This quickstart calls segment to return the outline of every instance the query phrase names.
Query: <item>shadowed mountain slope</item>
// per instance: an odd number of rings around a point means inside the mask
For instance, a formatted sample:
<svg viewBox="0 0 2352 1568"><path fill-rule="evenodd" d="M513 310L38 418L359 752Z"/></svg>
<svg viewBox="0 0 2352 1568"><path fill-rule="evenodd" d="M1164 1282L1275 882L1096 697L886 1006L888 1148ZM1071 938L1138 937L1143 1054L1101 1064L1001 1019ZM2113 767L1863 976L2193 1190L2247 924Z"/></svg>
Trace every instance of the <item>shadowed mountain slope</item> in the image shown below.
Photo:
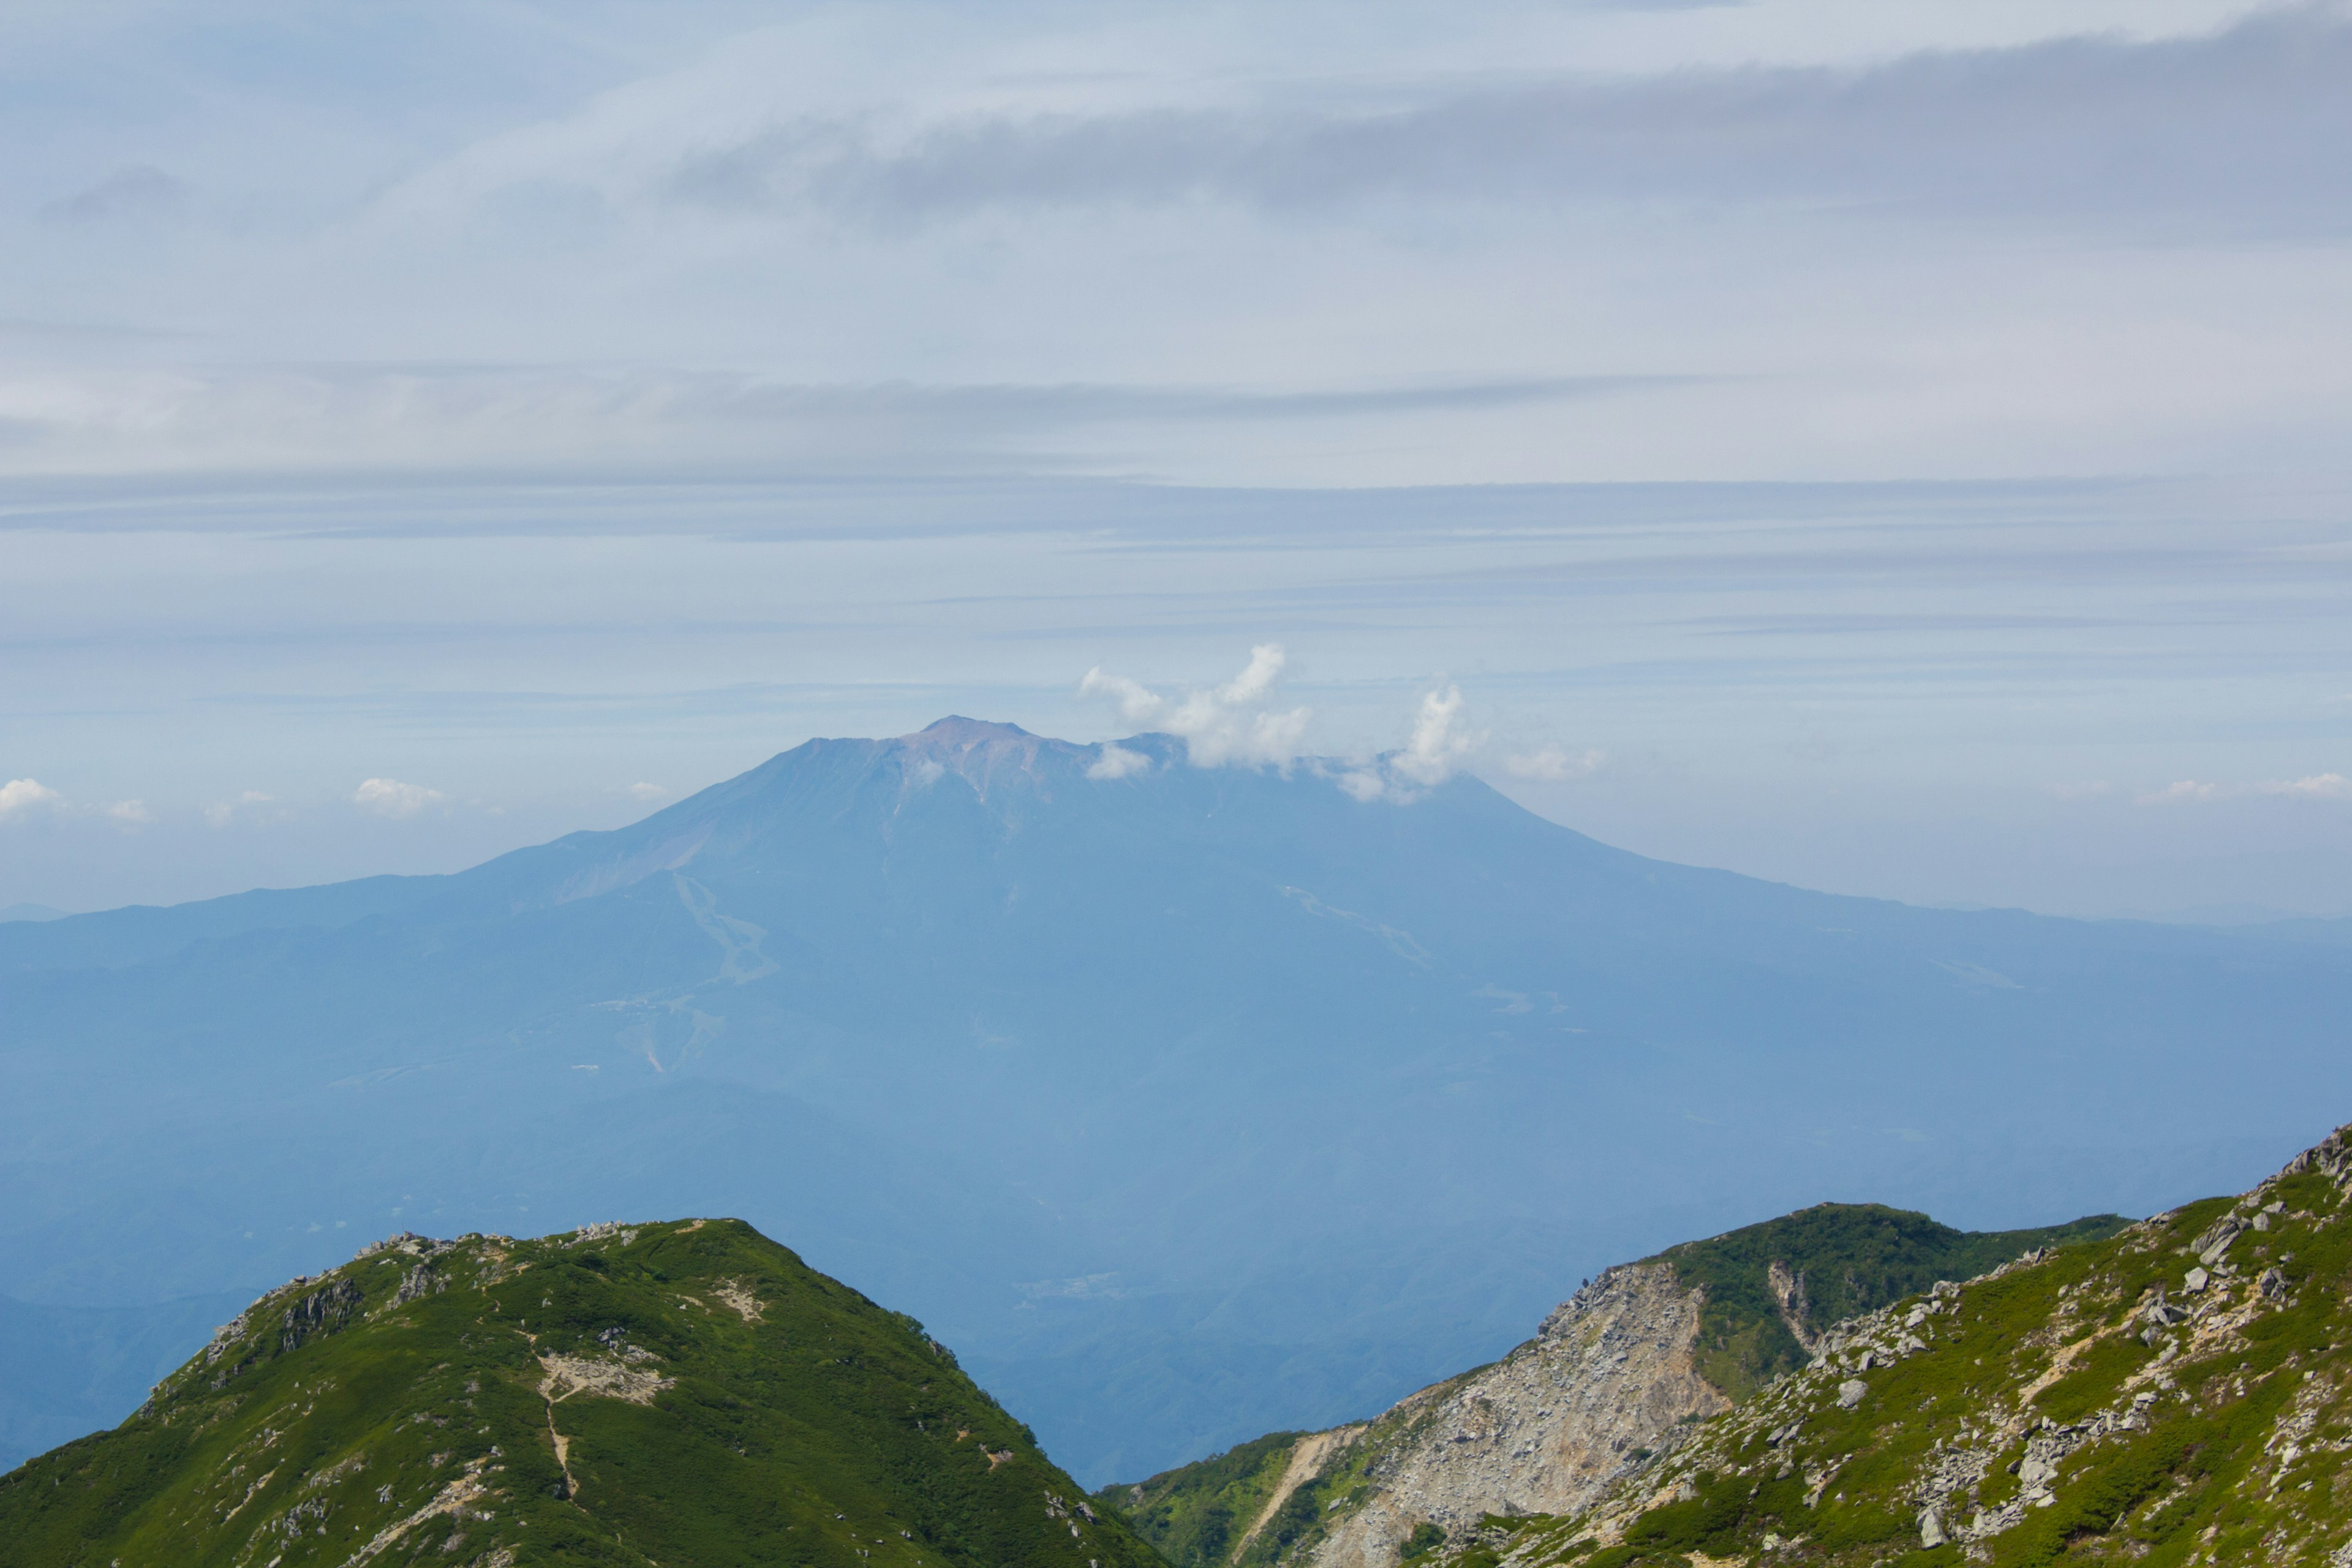
<svg viewBox="0 0 2352 1568"><path fill-rule="evenodd" d="M1150 765L1108 778L1101 750L956 719L899 740L816 740L622 830L575 835L446 878L392 879L0 927L0 1292L47 1305L154 1302L316 1270L354 1229L534 1230L619 1211L742 1213L832 1273L920 1313L1090 1482L1155 1470L1272 1427L1329 1425L1502 1351L1576 1278L1605 1263L1828 1198L1881 1198L1986 1228L2100 1209L2144 1212L2267 1167L2314 1135L2305 1107L2352 1098L2352 948L2239 933L1928 910L1808 892L1612 850L1459 777L1409 803L1356 800L1324 770L1195 769L1165 736L1122 742Z"/></svg>

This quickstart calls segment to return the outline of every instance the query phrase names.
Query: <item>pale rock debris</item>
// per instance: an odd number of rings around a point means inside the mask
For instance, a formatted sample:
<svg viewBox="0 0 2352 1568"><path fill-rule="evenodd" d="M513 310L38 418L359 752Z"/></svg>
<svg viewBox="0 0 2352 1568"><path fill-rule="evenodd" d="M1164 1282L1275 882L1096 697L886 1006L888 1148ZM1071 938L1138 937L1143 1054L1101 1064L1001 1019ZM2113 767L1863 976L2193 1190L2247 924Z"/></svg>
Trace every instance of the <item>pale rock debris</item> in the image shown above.
<svg viewBox="0 0 2352 1568"><path fill-rule="evenodd" d="M1553 1311L1532 1339L1490 1366L1410 1395L1371 1428L1373 1433L1402 1418L1391 1446L1372 1463L1373 1492L1362 1504L1337 1516L1311 1558L1316 1568L1391 1568L1417 1524L1433 1520L1456 1536L1486 1513L1575 1513L1675 1441L1687 1420L1724 1411L1730 1402L1697 1373L1695 1354L1704 1291L1683 1288L1671 1263L1648 1263L1611 1268Z"/></svg>

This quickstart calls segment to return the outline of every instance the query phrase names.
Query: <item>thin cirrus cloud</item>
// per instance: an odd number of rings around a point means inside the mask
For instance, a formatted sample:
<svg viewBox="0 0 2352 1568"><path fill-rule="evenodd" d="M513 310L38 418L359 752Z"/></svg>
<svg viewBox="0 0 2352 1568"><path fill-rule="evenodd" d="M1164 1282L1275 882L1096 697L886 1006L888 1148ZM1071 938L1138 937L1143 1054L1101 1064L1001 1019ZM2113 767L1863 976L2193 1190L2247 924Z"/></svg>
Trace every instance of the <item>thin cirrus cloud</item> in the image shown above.
<svg viewBox="0 0 2352 1568"><path fill-rule="evenodd" d="M2233 786L2193 779L2179 781L2138 797L2140 805L2200 805L2225 799L2252 796L2307 800L2352 800L2352 779L2333 771L2288 779L2263 781L2248 785Z"/></svg>
<svg viewBox="0 0 2352 1568"><path fill-rule="evenodd" d="M1290 215L1392 199L1484 202L1829 204L1921 213L2010 214L2073 226L2143 226L2186 219L2270 232L2343 233L2351 222L2352 172L2335 151L2352 139L2352 30L2337 5L2266 12L2209 37L2144 41L2095 37L1974 51L1923 51L1870 67L1688 69L1644 77L1512 79L1465 90L1449 79L1384 86L1376 100L1206 108L1155 106L1126 111L965 113L887 133L854 118L793 117L728 144L684 153L652 194L679 203L737 213L845 218L888 227L1017 207L1228 203Z"/></svg>
<svg viewBox="0 0 2352 1568"><path fill-rule="evenodd" d="M1500 763L1507 776L1529 783L1561 783L1591 776L1603 765L1607 754L1600 749L1589 748L1573 752L1556 745L1543 747L1532 752L1507 754Z"/></svg>
<svg viewBox="0 0 2352 1568"><path fill-rule="evenodd" d="M353 804L375 816L394 819L415 818L431 807L446 805L449 797L439 790L391 778L373 777L361 782L352 795Z"/></svg>
<svg viewBox="0 0 2352 1568"><path fill-rule="evenodd" d="M545 468L590 462L602 471L720 466L753 473L971 472L1003 467L1080 431L1127 426L1248 426L1295 421L1487 414L1634 396L1702 385L1714 378L1676 373L1435 380L1420 384L1289 390L1063 383L1053 384L789 384L750 373L641 367L583 373L538 367L436 367L357 363L337 366L185 367L163 376L131 369L78 372L85 396L20 413L3 467L30 472L156 472L176 477L261 470Z"/></svg>
<svg viewBox="0 0 2352 1568"><path fill-rule="evenodd" d="M2258 792L2265 795L2308 799L2352 799L2352 779L2341 773L2329 772L2290 780L2266 782L2256 786Z"/></svg>
<svg viewBox="0 0 2352 1568"><path fill-rule="evenodd" d="M74 195L44 205L40 215L47 222L78 226L91 226L126 219L176 216L184 209L190 194L185 184L152 163L125 166Z"/></svg>
<svg viewBox="0 0 2352 1568"><path fill-rule="evenodd" d="M2267 8L2203 34L2241 5L2176 5L2144 23L2116 5L1989 26L1811 13L1801 4L1665 17L1642 5L1593 31L1588 6L1485 6L1444 29L1393 6L1330 27L1309 16L1033 6L976 21L940 9L821 6L744 33L717 9L681 22L703 45L611 48L564 89L467 103L462 129L427 140L374 101L271 102L237 116L192 105L242 101L233 82L190 94L136 163L110 116L26 135L57 199L0 218L0 285L44 332L43 363L0 366L0 470L28 475L617 471L942 474L1093 472L1283 485L1833 473L2109 472L2334 449L2322 425L2347 395L2326 258L2275 254L2274 240L2340 238L2351 222L2352 28L2340 4ZM364 121L367 149L285 132L308 114ZM102 317L150 335L68 345L54 329ZM375 43L324 26L316 47L363 57ZM501 34L508 67L541 60L539 40ZM103 17L80 71L113 72ZM212 67L128 37L194 81ZM2113 22L2175 36L2050 36ZM2182 243L2214 252L2178 277L2169 259Z"/></svg>

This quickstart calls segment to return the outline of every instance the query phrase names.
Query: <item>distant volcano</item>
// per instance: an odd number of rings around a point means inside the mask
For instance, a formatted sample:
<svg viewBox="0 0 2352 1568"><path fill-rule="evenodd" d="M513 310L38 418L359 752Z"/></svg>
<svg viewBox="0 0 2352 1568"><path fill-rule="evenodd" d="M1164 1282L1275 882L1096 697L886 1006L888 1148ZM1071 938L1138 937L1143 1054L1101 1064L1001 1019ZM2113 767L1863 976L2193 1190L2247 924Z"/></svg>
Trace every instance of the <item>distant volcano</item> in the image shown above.
<svg viewBox="0 0 2352 1568"><path fill-rule="evenodd" d="M959 717L897 740L814 740L620 831L577 834L446 878L399 878L0 927L7 1191L0 1289L31 1300L131 1303L275 1281L390 1229L541 1231L616 1213L734 1213L933 1327L1084 1479L1144 1473L1266 1428L1330 1425L1496 1351L1600 1264L1826 1198L1900 1202L1965 1226L2021 1226L2238 1186L2312 1139L2352 1093L2352 945L1836 898L1628 855L1534 816L1468 776L1406 803L1355 798L1332 763L1274 770L1192 767L1170 736L1087 747Z"/></svg>

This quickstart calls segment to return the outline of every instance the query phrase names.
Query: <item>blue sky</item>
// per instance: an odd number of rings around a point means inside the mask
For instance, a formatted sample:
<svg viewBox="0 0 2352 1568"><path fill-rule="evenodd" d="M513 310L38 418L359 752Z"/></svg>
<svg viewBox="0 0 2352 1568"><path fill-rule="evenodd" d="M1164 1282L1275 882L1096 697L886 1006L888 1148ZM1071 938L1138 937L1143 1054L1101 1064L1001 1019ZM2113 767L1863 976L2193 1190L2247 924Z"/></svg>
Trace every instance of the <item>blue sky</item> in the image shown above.
<svg viewBox="0 0 2352 1568"><path fill-rule="evenodd" d="M1547 814L1630 847L1843 890L2099 914L2240 903L2338 913L2352 904L2352 667L2348 647L2352 16L2343 7L2200 3L1604 5L1445 6L16 5L0 23L0 897L80 909L383 870L443 868L576 826L613 824L814 734L896 732L956 710L1091 740L1125 724L1080 679L1096 668L1174 692L1229 680L1260 644L1286 650L1276 712L1307 708L1298 745L1349 754L1406 743L1424 697L1458 689L1457 758Z"/></svg>

